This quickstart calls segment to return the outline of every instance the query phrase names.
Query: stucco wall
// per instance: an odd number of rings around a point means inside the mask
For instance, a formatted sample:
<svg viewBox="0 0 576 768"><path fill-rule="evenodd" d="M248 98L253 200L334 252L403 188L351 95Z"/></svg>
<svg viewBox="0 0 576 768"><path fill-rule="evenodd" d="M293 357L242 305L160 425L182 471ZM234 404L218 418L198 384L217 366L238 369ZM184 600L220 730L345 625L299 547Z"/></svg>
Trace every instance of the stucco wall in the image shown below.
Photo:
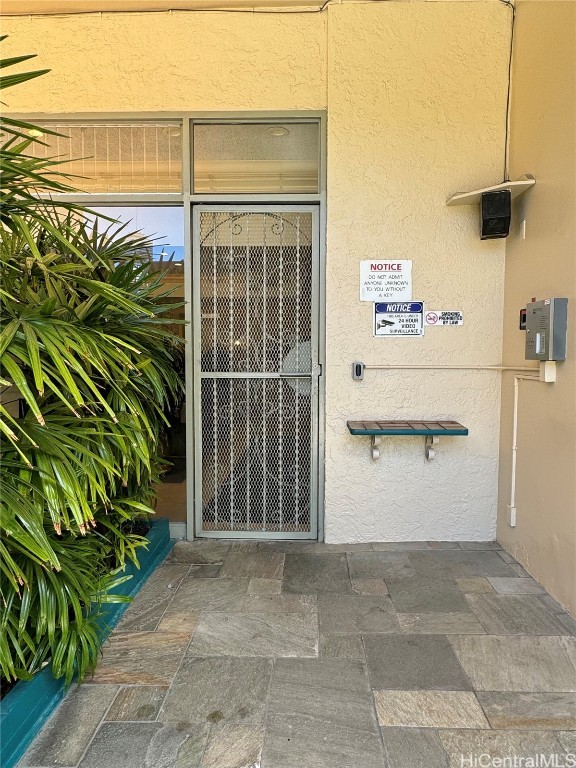
<svg viewBox="0 0 576 768"><path fill-rule="evenodd" d="M479 242L477 208L445 208L445 199L453 193L500 181L502 173L507 62L510 27L510 9L496 0L484 2L395 2L330 6L324 14L246 15L214 13L9 19L4 25L11 53L39 52L38 65L52 67L49 88L46 79L26 84L9 95L11 111L223 110L328 109L327 355L326 472L326 539L330 542L413 539L490 539L495 535L500 391L499 374L484 372L368 372L362 384L351 381L350 362L413 364L494 364L500 360L502 327L503 242ZM436 309L460 309L465 313L463 328L430 328L423 339L373 339L370 305L358 301L359 260L372 257L410 258L414 260L414 298ZM423 439L387 439L379 464L370 461L368 439L349 437L346 427L347 418L455 418L470 427L470 437L444 440L433 463L424 460Z"/></svg>
<svg viewBox="0 0 576 768"><path fill-rule="evenodd" d="M451 194L502 180L506 68L510 26L510 10L500 3L421 3L332 6L329 17L327 347L326 540L335 542L380 540L489 539L495 535L500 375L486 372L367 371L363 383L351 381L351 362L356 359L368 364L493 364L500 361L504 241L480 242L477 207L447 208L444 203ZM370 257L413 259L413 299L426 301L430 308L463 310L465 325L458 328L428 328L423 338L373 339L370 304L359 302L359 261ZM370 460L369 439L348 436L346 420L373 417L427 419L452 418L470 427L470 437L441 440L435 461L425 462L423 438L384 438L380 462Z"/></svg>
<svg viewBox="0 0 576 768"><path fill-rule="evenodd" d="M292 15L213 13L157 13L151 14L99 14L64 17L13 17L3 20L3 34L11 35L4 47L15 54L34 52L40 54L33 64L51 69L49 84L46 76L14 90L8 99L10 111L86 112L127 111L321 109L326 103L326 17L315 14Z"/></svg>
<svg viewBox="0 0 576 768"><path fill-rule="evenodd" d="M557 364L557 384L520 382L516 489L517 527L507 525L507 505L510 499L513 381L509 375L503 382L501 445L501 466L498 526L498 540L565 606L576 616L576 172L576 74L574 54L576 47L576 2L524 1L518 2L513 75L511 166L511 178L531 172L538 182L516 208L516 221L507 242L504 327L504 354L506 360L522 361L524 356L524 333L518 330L518 310L534 297L566 296L569 300L568 352L566 362ZM518 226L521 219L526 219L526 239L522 239Z"/></svg>

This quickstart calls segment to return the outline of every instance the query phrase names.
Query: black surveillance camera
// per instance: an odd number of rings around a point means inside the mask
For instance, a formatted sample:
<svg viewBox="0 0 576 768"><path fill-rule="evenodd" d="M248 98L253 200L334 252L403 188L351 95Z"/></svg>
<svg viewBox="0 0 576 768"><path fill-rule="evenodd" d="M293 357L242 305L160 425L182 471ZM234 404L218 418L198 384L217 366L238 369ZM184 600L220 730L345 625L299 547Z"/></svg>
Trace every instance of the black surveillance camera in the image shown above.
<svg viewBox="0 0 576 768"><path fill-rule="evenodd" d="M509 189L481 193L480 214L481 238L483 240L491 239L506 238L509 233L511 217L511 193Z"/></svg>

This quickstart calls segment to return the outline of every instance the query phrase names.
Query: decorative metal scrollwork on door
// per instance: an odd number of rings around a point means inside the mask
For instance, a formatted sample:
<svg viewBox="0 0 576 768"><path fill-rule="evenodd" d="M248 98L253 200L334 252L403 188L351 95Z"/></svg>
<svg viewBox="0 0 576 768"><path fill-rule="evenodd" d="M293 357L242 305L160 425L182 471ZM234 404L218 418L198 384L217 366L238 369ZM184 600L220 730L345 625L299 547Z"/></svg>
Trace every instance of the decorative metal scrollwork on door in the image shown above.
<svg viewBox="0 0 576 768"><path fill-rule="evenodd" d="M201 211L200 220L201 344L202 506L202 526L205 531L301 532L310 530L311 403L312 351L312 214L308 212L275 212Z"/></svg>

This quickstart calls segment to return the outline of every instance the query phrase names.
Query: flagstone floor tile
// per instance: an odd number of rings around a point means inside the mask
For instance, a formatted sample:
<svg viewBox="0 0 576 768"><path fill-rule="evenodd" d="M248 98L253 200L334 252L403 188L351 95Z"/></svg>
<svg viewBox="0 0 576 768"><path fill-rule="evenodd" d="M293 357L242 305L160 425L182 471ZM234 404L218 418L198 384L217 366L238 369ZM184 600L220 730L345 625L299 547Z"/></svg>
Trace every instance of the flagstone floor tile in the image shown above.
<svg viewBox="0 0 576 768"><path fill-rule="evenodd" d="M570 633L541 602L536 595L471 594L466 596L471 608L488 633L494 635L505 635L509 634L526 635L566 635Z"/></svg>
<svg viewBox="0 0 576 768"><path fill-rule="evenodd" d="M318 606L321 632L326 634L333 633L349 633L353 634L368 633L392 633L400 631L399 623L390 598L386 596L371 596L339 595L324 593L319 595Z"/></svg>
<svg viewBox="0 0 576 768"><path fill-rule="evenodd" d="M282 582L281 580L255 577L250 579L248 591L249 593L254 595L263 594L278 594L281 592Z"/></svg>
<svg viewBox="0 0 576 768"><path fill-rule="evenodd" d="M318 628L316 616L310 614L282 613L229 613L205 612L201 617L187 655L199 656L268 657L314 657L318 655Z"/></svg>
<svg viewBox="0 0 576 768"><path fill-rule="evenodd" d="M125 631L153 631L157 626L165 610L175 594L180 584L190 569L188 565L172 564L162 566L156 569L130 604L130 610L125 613L118 624L117 629Z"/></svg>
<svg viewBox="0 0 576 768"><path fill-rule="evenodd" d="M201 768L253 768L260 765L260 760L264 736L264 729L260 727L230 724L226 724L219 726L213 726L209 741L201 762Z"/></svg>
<svg viewBox="0 0 576 768"><path fill-rule="evenodd" d="M465 593L490 593L494 592L494 589L490 582L485 577L474 577L470 578L457 578L456 581L460 589Z"/></svg>
<svg viewBox="0 0 576 768"><path fill-rule="evenodd" d="M431 579L427 577L388 579L387 583L392 601L396 610L400 613L470 613L470 608L464 595L453 580L443 579Z"/></svg>
<svg viewBox="0 0 576 768"><path fill-rule="evenodd" d="M242 598L238 603L236 607L237 611L245 613L293 613L316 614L318 605L317 600L317 596L313 594L274 594L252 595L251 594Z"/></svg>
<svg viewBox="0 0 576 768"><path fill-rule="evenodd" d="M208 729L206 725L194 725L184 721L177 723L156 723L108 722L103 724L92 742L80 764L80 768L198 768L200 760L205 749L208 737Z"/></svg>
<svg viewBox="0 0 576 768"><path fill-rule="evenodd" d="M427 542L382 542L372 544L374 551L427 551L431 548Z"/></svg>
<svg viewBox="0 0 576 768"><path fill-rule="evenodd" d="M257 549L256 551L246 553L242 551L231 551L226 557L220 571L220 576L226 578L256 578L281 579L283 571L285 554L277 552L269 552Z"/></svg>
<svg viewBox="0 0 576 768"><path fill-rule="evenodd" d="M447 757L437 730L429 728L424 729L412 728L405 728L383 727L382 732L384 746L388 762L388 768L416 768L420 766L427 768L448 768Z"/></svg>
<svg viewBox="0 0 576 768"><path fill-rule="evenodd" d="M546 731L527 732L523 731L447 730L438 732L440 739L447 753L449 768L461 768L468 765L494 765L509 766L507 765L530 766L547 765L540 760L540 755L545 755L547 760L556 755L556 763L548 761L548 765L563 765L559 758L564 758L565 751L553 733ZM463 762L465 759L472 762Z"/></svg>
<svg viewBox="0 0 576 768"><path fill-rule="evenodd" d="M168 618L174 614L206 610L215 611L221 611L234 610L242 598L247 595L249 581L245 579L192 579L184 580L174 596L163 617Z"/></svg>
<svg viewBox="0 0 576 768"><path fill-rule="evenodd" d="M576 751L576 621L533 580L514 558L493 542L423 542L327 544L310 541L209 540L178 541L166 562L155 571L125 613L118 628L105 643L94 676L79 688L73 687L21 761L18 768L386 768L462 768L462 758L559 755Z"/></svg>
<svg viewBox="0 0 576 768"><path fill-rule="evenodd" d="M386 768L381 738L377 733L361 731L313 718L296 715L286 716L279 716L271 714L267 720L261 768Z"/></svg>
<svg viewBox="0 0 576 768"><path fill-rule="evenodd" d="M410 633L435 634L485 634L484 628L472 613L412 613L410 614L398 614L399 623L403 631Z"/></svg>
<svg viewBox="0 0 576 768"><path fill-rule="evenodd" d="M531 693L487 692L479 691L477 695L481 705L493 729L538 730L576 730L576 693Z"/></svg>
<svg viewBox="0 0 576 768"><path fill-rule="evenodd" d="M377 733L378 729L374 714L374 706L366 668L363 661L339 658L326 659L282 659L275 662L270 692L269 711L276 716L289 716L308 717L330 723L336 727L343 727L368 732Z"/></svg>
<svg viewBox="0 0 576 768"><path fill-rule="evenodd" d="M188 578L217 578L220 574L222 566L219 564L207 564L205 565L192 565L187 575Z"/></svg>
<svg viewBox="0 0 576 768"><path fill-rule="evenodd" d="M468 635L464 636L450 635L449 640L463 668L470 678L476 690L522 692L576 692L576 668L571 660L565 638L560 637Z"/></svg>
<svg viewBox="0 0 576 768"><path fill-rule="evenodd" d="M165 614L157 626L157 632L171 632L187 634L191 637L195 630L199 620L200 612L183 611L177 612L172 612L167 615Z"/></svg>
<svg viewBox="0 0 576 768"><path fill-rule="evenodd" d="M53 766L60 768L77 765L94 734L101 720L112 703L118 691L118 687L114 685L95 686L85 685L72 688L62 703L49 720L29 749L20 764L20 768L27 766Z"/></svg>
<svg viewBox="0 0 576 768"><path fill-rule="evenodd" d="M412 552L408 555L410 563L416 575L433 579L445 579L468 578L496 576L511 576L515 575L509 564L505 563L497 551L453 550L448 551Z"/></svg>
<svg viewBox="0 0 576 768"><path fill-rule="evenodd" d="M263 658L216 658L186 658L179 669L161 710L159 720L164 722L219 723L236 723L246 725L259 725L264 722L272 670L272 660Z"/></svg>
<svg viewBox="0 0 576 768"><path fill-rule="evenodd" d="M323 542L315 544L314 551L317 554L341 553L368 552L372 551L375 545L371 543L329 544Z"/></svg>
<svg viewBox="0 0 576 768"><path fill-rule="evenodd" d="M371 685L375 689L391 689L408 690L413 689L470 690L472 686L446 636L442 635L403 635L364 635L364 642Z"/></svg>
<svg viewBox="0 0 576 768"><path fill-rule="evenodd" d="M555 615L560 622L572 635L576 637L576 620L569 615L565 612L563 612Z"/></svg>
<svg viewBox="0 0 576 768"><path fill-rule="evenodd" d="M168 686L131 686L121 688L104 719L111 721L152 721L156 719L162 703L168 690Z"/></svg>
<svg viewBox="0 0 576 768"><path fill-rule="evenodd" d="M517 563L510 563L510 566L516 576L526 578L532 578L530 574L522 566Z"/></svg>
<svg viewBox="0 0 576 768"><path fill-rule="evenodd" d="M287 554L284 567L284 576L283 593L310 594L325 592L350 593L351 587L346 558L345 554L336 554L319 555L304 553L298 554Z"/></svg>
<svg viewBox="0 0 576 768"><path fill-rule="evenodd" d="M427 728L486 728L490 727L474 693L461 691L414 691L390 690L384 691L376 690L374 694L379 722L383 726Z"/></svg>
<svg viewBox="0 0 576 768"><path fill-rule="evenodd" d="M364 649L361 637L360 635L332 634L324 634L320 636L320 656L324 658L341 658L364 659Z"/></svg>
<svg viewBox="0 0 576 768"><path fill-rule="evenodd" d="M203 539L205 540L185 541L186 540L177 541L167 558L167 563L207 564L222 563L229 551L231 546L230 542L225 540Z"/></svg>
<svg viewBox="0 0 576 768"><path fill-rule="evenodd" d="M410 562L408 553L404 552L374 552L354 553L347 555L351 580L357 580L381 578L385 581L389 578L398 578L414 577L416 574Z"/></svg>
<svg viewBox="0 0 576 768"><path fill-rule="evenodd" d="M560 639L564 647L576 670L576 638L572 637L564 637Z"/></svg>
<svg viewBox="0 0 576 768"><path fill-rule="evenodd" d="M262 549L264 551L271 551L282 552L286 554L301 554L299 553L313 554L316 552L319 545L317 541L301 541L278 540L274 541L260 541L258 544L258 549Z"/></svg>
<svg viewBox="0 0 576 768"><path fill-rule="evenodd" d="M352 590L355 594L364 595L388 595L388 589L383 579L357 579L352 581Z"/></svg>
<svg viewBox="0 0 576 768"><path fill-rule="evenodd" d="M497 593L506 595L525 594L545 594L545 590L531 577L489 577L488 580Z"/></svg>
<svg viewBox="0 0 576 768"><path fill-rule="evenodd" d="M558 733L557 736L559 742L563 746L567 753L574 755L576 755L576 729L571 731L563 731Z"/></svg>
<svg viewBox="0 0 576 768"><path fill-rule="evenodd" d="M540 597L540 601L555 614L559 613L563 613L565 609L555 600L549 595L545 595Z"/></svg>
<svg viewBox="0 0 576 768"><path fill-rule="evenodd" d="M181 662L191 637L185 633L151 632L114 632L104 644L102 648L102 657L97 666L91 682L144 685L169 685Z"/></svg>

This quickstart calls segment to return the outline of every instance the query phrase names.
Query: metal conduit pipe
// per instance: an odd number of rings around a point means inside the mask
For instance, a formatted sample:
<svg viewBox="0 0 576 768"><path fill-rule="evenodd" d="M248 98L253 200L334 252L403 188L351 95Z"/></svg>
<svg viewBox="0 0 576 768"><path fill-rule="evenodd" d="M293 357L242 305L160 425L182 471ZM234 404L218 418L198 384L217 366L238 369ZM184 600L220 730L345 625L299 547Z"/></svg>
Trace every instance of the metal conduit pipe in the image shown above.
<svg viewBox="0 0 576 768"><path fill-rule="evenodd" d="M551 383L555 382L555 363L541 363L539 367L531 367L496 365L491 366L479 365L430 365L426 364L406 365L363 365L364 369L377 370L458 370L495 371L499 372L512 371L516 373L514 377L513 425L512 440L510 500L508 507L508 522L511 527L516 527L516 475L517 461L519 386L519 381L531 381Z"/></svg>
<svg viewBox="0 0 576 768"><path fill-rule="evenodd" d="M501 371L509 371L528 372L538 374L540 368L531 367L492 365L430 365L426 364L410 365L377 365L365 364L364 368L368 370L478 370Z"/></svg>
<svg viewBox="0 0 576 768"><path fill-rule="evenodd" d="M518 415L519 393L519 381L540 381L540 377L530 376L514 376L514 383L513 423L512 444L511 469L510 501L508 508L508 522L511 528L516 526L516 506L515 502L516 486L516 477L517 455Z"/></svg>

